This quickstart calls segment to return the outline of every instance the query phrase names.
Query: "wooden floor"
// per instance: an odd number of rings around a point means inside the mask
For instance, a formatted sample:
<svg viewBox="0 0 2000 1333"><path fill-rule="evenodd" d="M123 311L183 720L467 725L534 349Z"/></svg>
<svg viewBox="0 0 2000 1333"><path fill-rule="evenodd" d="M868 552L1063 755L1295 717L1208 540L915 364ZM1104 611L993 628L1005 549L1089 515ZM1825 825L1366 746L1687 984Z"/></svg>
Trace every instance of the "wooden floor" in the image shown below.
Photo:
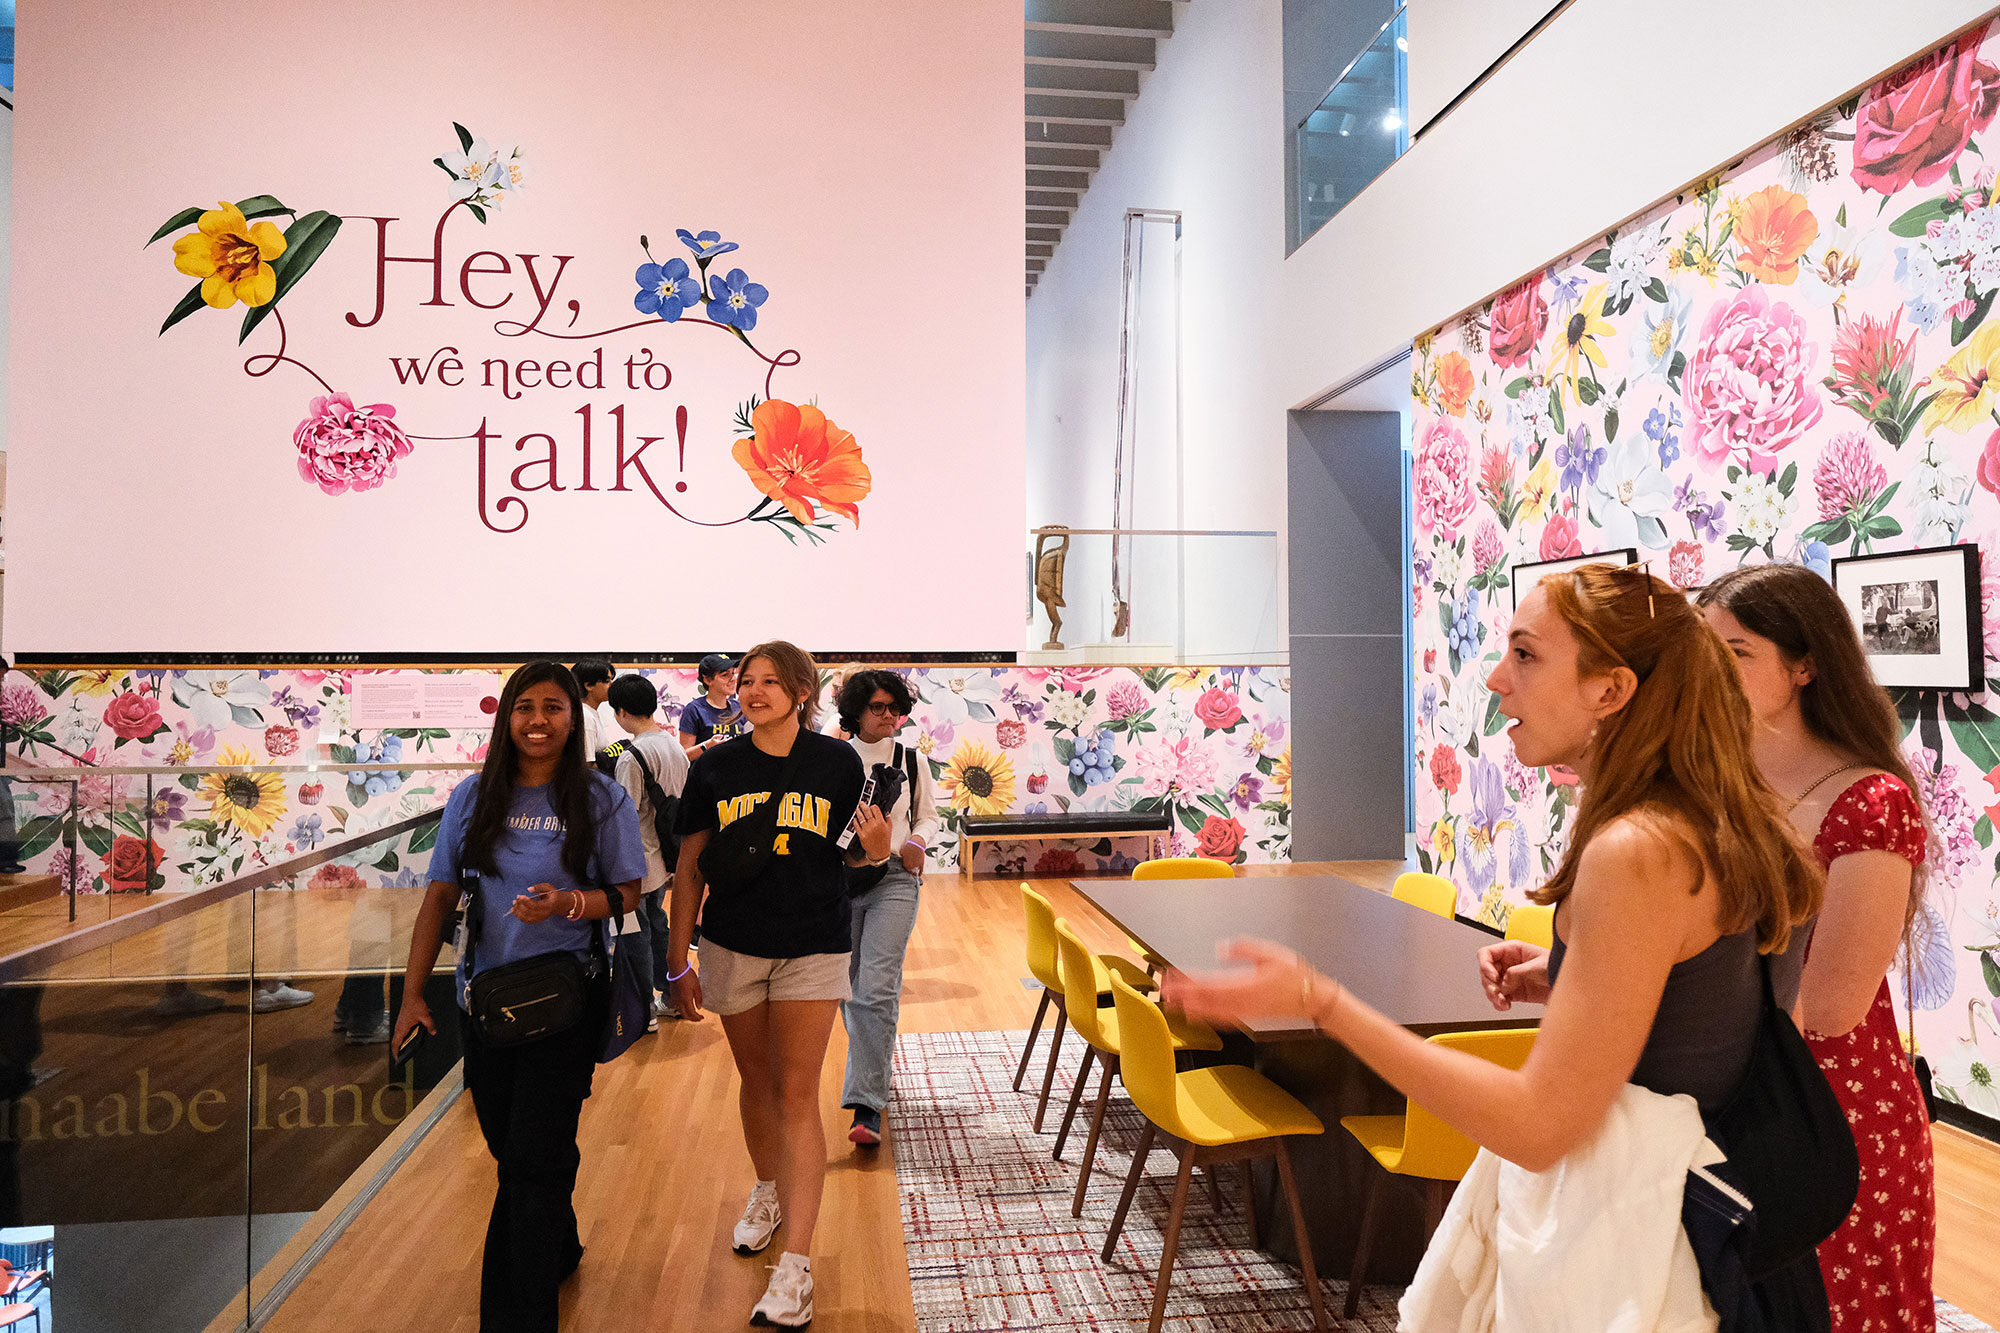
<svg viewBox="0 0 2000 1333"><path fill-rule="evenodd" d="M753 1179L735 1118L736 1085L720 1026L712 1017L700 1024L670 1023L600 1074L582 1121L583 1166L576 1198L587 1250L579 1275L565 1288L564 1329L612 1328L700 1333L743 1326L768 1277L765 1256L741 1259L728 1249L728 1235ZM474 1333L480 1248L494 1177L467 1099L462 1097L268 1325L276 1333L347 1333L351 1328ZM884 1147L866 1154L845 1142L846 1116L837 1106L846 1042L837 1023L822 1094L830 1167L814 1262L817 1329L824 1333L891 1333L914 1326L894 1171L894 1117ZM1025 986L1017 882L938 877L926 889L907 961L901 1023L904 1032L1024 1028L1036 995ZM1938 1292L1989 1322L2000 1322L2000 1266L1992 1263L1990 1239L2000 1221L2000 1147L1940 1126L1937 1137L1940 1196ZM1112 950L1122 941L1064 882L1036 882L1091 945ZM1271 868L1265 874L1331 871L1383 889L1401 866L1391 862Z"/></svg>

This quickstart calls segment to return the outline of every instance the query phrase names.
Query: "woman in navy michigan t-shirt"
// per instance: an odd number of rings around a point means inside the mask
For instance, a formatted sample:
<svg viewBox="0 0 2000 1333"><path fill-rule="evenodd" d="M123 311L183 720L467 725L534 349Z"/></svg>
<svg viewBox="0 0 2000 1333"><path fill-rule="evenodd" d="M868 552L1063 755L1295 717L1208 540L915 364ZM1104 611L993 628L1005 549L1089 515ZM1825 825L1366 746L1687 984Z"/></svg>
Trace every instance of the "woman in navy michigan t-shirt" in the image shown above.
<svg viewBox="0 0 2000 1333"><path fill-rule="evenodd" d="M426 893L413 931L405 990L391 1048L399 1051L415 1027L437 1031L422 992L442 945L442 923L463 892L478 894L483 922L473 955L477 972L544 953L572 950L585 965L587 1000L582 1018L570 1027L512 1047L489 1048L462 1011L465 1080L487 1145L498 1165L498 1187L486 1235L482 1269L481 1332L554 1333L558 1317L558 1289L583 1256L571 1197L580 1160L576 1136L582 1102L587 1098L609 1003L609 984L599 947L606 917L635 909L646 865L637 813L626 791L585 762L581 694L568 668L554 662L532 662L517 670L503 691L484 769L454 791L442 815ZM455 989L463 1012L471 981L461 957Z"/></svg>

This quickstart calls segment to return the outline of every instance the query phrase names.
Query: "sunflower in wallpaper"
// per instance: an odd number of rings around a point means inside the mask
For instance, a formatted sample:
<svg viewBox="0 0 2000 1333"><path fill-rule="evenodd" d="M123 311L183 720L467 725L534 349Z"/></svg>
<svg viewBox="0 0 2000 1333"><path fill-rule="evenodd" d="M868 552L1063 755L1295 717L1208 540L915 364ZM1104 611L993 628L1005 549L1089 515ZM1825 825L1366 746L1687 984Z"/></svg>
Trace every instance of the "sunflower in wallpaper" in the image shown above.
<svg viewBox="0 0 2000 1333"><path fill-rule="evenodd" d="M284 776L275 772L210 772L203 775L197 797L210 802L213 818L218 822L232 825L251 838L260 838L274 826L287 809ZM256 764L259 759L245 747L227 747L218 754L215 762L222 766Z"/></svg>

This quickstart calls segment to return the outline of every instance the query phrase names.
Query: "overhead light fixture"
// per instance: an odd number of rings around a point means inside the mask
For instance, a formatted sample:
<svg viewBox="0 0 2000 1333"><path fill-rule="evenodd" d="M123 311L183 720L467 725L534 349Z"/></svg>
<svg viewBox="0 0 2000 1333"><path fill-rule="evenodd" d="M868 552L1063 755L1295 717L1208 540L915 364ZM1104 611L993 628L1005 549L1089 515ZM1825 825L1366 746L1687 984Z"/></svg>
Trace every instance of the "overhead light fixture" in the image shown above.
<svg viewBox="0 0 2000 1333"><path fill-rule="evenodd" d="M1406 37L1402 36L1398 36L1395 40L1395 46L1398 51L1406 54L1409 48Z"/></svg>
<svg viewBox="0 0 2000 1333"><path fill-rule="evenodd" d="M1356 119L1352 113L1343 113L1338 128L1338 134L1343 137L1348 136Z"/></svg>
<svg viewBox="0 0 2000 1333"><path fill-rule="evenodd" d="M1403 122L1397 110L1390 110L1383 118L1381 124L1384 131L1393 132L1401 127Z"/></svg>

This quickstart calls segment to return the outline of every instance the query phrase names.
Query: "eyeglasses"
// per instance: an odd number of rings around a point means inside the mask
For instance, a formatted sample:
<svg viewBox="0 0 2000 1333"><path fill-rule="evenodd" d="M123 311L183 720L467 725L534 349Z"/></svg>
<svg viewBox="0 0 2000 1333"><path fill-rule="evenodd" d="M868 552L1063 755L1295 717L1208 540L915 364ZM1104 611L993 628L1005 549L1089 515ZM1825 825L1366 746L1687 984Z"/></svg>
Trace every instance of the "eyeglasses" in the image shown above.
<svg viewBox="0 0 2000 1333"><path fill-rule="evenodd" d="M884 717L906 716L908 710L893 702L872 702L865 706L867 712L874 715Z"/></svg>

